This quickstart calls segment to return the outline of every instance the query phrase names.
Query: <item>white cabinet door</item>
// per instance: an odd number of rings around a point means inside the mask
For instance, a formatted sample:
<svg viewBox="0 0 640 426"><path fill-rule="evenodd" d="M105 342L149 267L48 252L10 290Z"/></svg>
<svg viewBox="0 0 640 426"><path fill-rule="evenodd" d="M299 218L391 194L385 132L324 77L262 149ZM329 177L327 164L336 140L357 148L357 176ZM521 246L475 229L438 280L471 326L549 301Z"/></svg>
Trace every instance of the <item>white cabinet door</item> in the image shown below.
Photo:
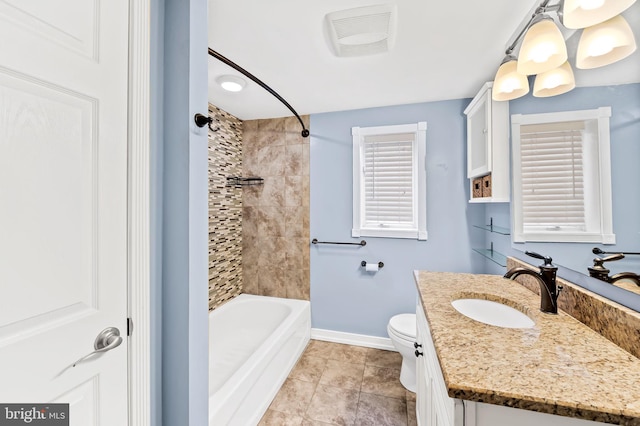
<svg viewBox="0 0 640 426"><path fill-rule="evenodd" d="M427 334L423 318L424 314L421 311L422 307L418 304L416 309L417 319L416 342L421 346L417 348L418 352L423 354L418 356L416 362L417 385L416 394L416 413L418 426L432 426L431 413L431 381L424 356L424 344L425 340L431 338Z"/></svg>
<svg viewBox="0 0 640 426"><path fill-rule="evenodd" d="M419 424L429 426L454 426L454 400L448 397L445 386L431 338L429 328L422 308L419 304L416 309L417 317L417 342L423 346L417 349L423 354L417 358L417 376L418 387L416 396L417 400L417 414Z"/></svg>
<svg viewBox="0 0 640 426"><path fill-rule="evenodd" d="M128 1L122 0L2 0L0 4L0 38L3 42L0 58L0 378L0 403L70 403L70 425L78 426L127 424L127 121ZM112 350L96 355L73 367L75 361L93 351L95 336L108 327L117 327L123 336L122 344Z"/></svg>
<svg viewBox="0 0 640 426"><path fill-rule="evenodd" d="M445 411L443 410L441 406L437 405L437 401L433 401L436 402L436 407L433 411L433 426L454 426L446 415Z"/></svg>
<svg viewBox="0 0 640 426"><path fill-rule="evenodd" d="M491 147L490 140L491 127L490 125L491 107L490 96L491 90L487 90L476 98L469 107L467 111L467 146L468 178L485 175L491 171L492 167Z"/></svg>
<svg viewBox="0 0 640 426"><path fill-rule="evenodd" d="M430 337L425 334L426 332L423 324L419 317L417 324L417 334L416 341L421 346L417 348L418 354L423 353L417 357L416 364L417 383L416 398L416 410L417 422L419 426L432 426L431 413L431 394L432 388L431 379L426 364L423 351L424 341Z"/></svg>

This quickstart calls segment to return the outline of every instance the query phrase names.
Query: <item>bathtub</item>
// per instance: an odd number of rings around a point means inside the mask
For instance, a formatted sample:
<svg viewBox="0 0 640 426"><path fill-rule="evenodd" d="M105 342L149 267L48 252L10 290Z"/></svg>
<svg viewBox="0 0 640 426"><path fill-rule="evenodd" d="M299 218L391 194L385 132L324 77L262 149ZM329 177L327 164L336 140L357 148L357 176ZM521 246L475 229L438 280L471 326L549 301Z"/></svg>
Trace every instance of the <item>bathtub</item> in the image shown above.
<svg viewBox="0 0 640 426"><path fill-rule="evenodd" d="M310 338L310 305L307 301L241 294L210 313L209 324L209 426L236 425L241 426L256 425L265 412L286 378L304 350Z"/></svg>

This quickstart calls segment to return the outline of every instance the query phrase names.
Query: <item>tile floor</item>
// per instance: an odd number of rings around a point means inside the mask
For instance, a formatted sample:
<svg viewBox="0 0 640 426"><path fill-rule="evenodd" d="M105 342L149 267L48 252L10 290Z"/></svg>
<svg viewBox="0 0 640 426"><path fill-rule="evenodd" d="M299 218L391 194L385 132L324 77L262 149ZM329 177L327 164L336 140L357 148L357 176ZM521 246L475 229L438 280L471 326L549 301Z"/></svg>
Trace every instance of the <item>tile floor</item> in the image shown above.
<svg viewBox="0 0 640 426"><path fill-rule="evenodd" d="M311 426L334 425L411 426L416 425L415 410L415 394L406 390L399 382L399 376L402 357L396 352L312 340L290 374L259 424L261 426Z"/></svg>

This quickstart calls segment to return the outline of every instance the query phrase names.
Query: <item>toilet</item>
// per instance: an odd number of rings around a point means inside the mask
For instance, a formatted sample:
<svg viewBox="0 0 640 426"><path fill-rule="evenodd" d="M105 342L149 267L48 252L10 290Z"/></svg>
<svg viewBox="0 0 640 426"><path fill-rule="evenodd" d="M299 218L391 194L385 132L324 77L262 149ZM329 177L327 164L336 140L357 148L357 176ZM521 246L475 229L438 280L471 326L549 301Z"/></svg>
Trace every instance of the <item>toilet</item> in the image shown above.
<svg viewBox="0 0 640 426"><path fill-rule="evenodd" d="M416 361L414 344L416 341L416 314L400 314L392 317L388 323L387 330L389 336L394 346L402 356L403 359L401 368L400 379L401 384L408 390L412 392L416 392Z"/></svg>

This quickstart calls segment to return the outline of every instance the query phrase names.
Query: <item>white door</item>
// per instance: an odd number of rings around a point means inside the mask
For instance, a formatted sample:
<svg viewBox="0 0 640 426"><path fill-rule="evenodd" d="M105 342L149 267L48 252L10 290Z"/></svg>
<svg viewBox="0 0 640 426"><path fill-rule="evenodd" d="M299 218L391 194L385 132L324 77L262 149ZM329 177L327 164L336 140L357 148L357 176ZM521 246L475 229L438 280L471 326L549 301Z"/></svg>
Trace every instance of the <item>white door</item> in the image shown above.
<svg viewBox="0 0 640 426"><path fill-rule="evenodd" d="M84 426L97 425L118 426L127 424L127 104L128 0L0 0L0 403L70 403L70 425ZM106 327L117 327L124 338L119 346L72 366L75 361L93 351L95 337Z"/></svg>

